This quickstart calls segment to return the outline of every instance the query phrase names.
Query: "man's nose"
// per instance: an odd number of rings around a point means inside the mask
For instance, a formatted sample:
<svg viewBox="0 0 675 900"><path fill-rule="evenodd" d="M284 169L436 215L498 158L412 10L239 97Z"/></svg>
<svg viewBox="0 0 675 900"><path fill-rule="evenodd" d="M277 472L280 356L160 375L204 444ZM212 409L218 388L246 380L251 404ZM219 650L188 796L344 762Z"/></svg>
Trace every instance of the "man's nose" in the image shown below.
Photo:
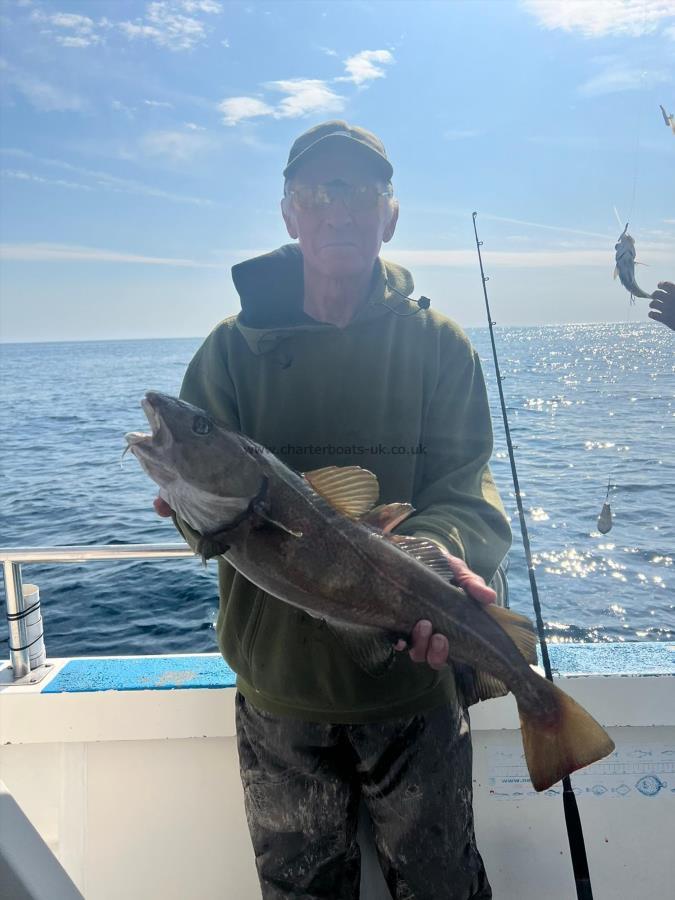
<svg viewBox="0 0 675 900"><path fill-rule="evenodd" d="M352 221L353 217L351 212L343 196L335 196L326 208L325 217L325 221L335 226L346 224Z"/></svg>

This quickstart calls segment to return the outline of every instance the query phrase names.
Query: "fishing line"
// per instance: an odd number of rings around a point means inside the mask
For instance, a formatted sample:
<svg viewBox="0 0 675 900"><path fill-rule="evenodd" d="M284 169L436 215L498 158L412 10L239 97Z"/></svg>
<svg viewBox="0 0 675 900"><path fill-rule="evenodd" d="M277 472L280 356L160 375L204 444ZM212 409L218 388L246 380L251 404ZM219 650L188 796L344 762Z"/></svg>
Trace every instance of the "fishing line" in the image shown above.
<svg viewBox="0 0 675 900"><path fill-rule="evenodd" d="M479 262L497 383L519 519L522 538L526 559L543 665L547 679L553 683L553 678L546 640L543 619L532 559L529 537L521 496L513 446L505 401L493 327L496 323L492 319L486 285L489 278L484 272L481 250L482 242L478 237L476 222L477 212L473 212L472 217ZM578 900L593 900L593 895L582 827L576 799L569 776L562 778L564 813Z"/></svg>

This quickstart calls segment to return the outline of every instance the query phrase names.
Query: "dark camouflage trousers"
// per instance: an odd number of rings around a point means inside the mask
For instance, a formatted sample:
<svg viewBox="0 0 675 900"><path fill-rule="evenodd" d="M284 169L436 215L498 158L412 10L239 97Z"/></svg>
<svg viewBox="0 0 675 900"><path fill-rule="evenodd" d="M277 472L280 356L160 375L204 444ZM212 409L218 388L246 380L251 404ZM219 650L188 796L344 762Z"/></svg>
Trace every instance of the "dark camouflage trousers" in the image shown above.
<svg viewBox="0 0 675 900"><path fill-rule="evenodd" d="M247 816L264 900L293 897L305 900L359 900L360 854L356 838L359 801L362 797L371 816L379 861L394 900L487 900L492 894L474 838L472 802L472 752L468 715L461 707L447 705L407 719L362 725L321 724L276 717L252 706L238 692L236 702L238 745Z"/></svg>

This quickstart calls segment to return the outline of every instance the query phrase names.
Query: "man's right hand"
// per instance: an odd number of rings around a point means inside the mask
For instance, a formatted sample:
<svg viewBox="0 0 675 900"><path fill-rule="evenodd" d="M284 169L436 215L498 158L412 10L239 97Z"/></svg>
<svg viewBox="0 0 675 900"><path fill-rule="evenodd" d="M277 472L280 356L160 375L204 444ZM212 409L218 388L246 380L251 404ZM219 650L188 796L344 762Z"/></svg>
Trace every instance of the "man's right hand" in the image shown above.
<svg viewBox="0 0 675 900"><path fill-rule="evenodd" d="M158 495L153 502L154 509L159 516L164 517L172 517L173 511L166 501Z"/></svg>

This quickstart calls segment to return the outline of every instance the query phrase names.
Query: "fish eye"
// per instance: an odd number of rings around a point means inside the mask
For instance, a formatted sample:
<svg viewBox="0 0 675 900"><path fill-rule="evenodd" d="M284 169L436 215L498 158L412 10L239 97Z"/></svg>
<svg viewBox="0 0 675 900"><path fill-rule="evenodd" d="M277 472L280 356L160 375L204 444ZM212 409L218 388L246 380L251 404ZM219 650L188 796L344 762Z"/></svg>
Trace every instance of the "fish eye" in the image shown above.
<svg viewBox="0 0 675 900"><path fill-rule="evenodd" d="M192 430L195 434L202 435L206 435L210 433L213 427L211 421L205 417L199 415L194 417L192 426Z"/></svg>

